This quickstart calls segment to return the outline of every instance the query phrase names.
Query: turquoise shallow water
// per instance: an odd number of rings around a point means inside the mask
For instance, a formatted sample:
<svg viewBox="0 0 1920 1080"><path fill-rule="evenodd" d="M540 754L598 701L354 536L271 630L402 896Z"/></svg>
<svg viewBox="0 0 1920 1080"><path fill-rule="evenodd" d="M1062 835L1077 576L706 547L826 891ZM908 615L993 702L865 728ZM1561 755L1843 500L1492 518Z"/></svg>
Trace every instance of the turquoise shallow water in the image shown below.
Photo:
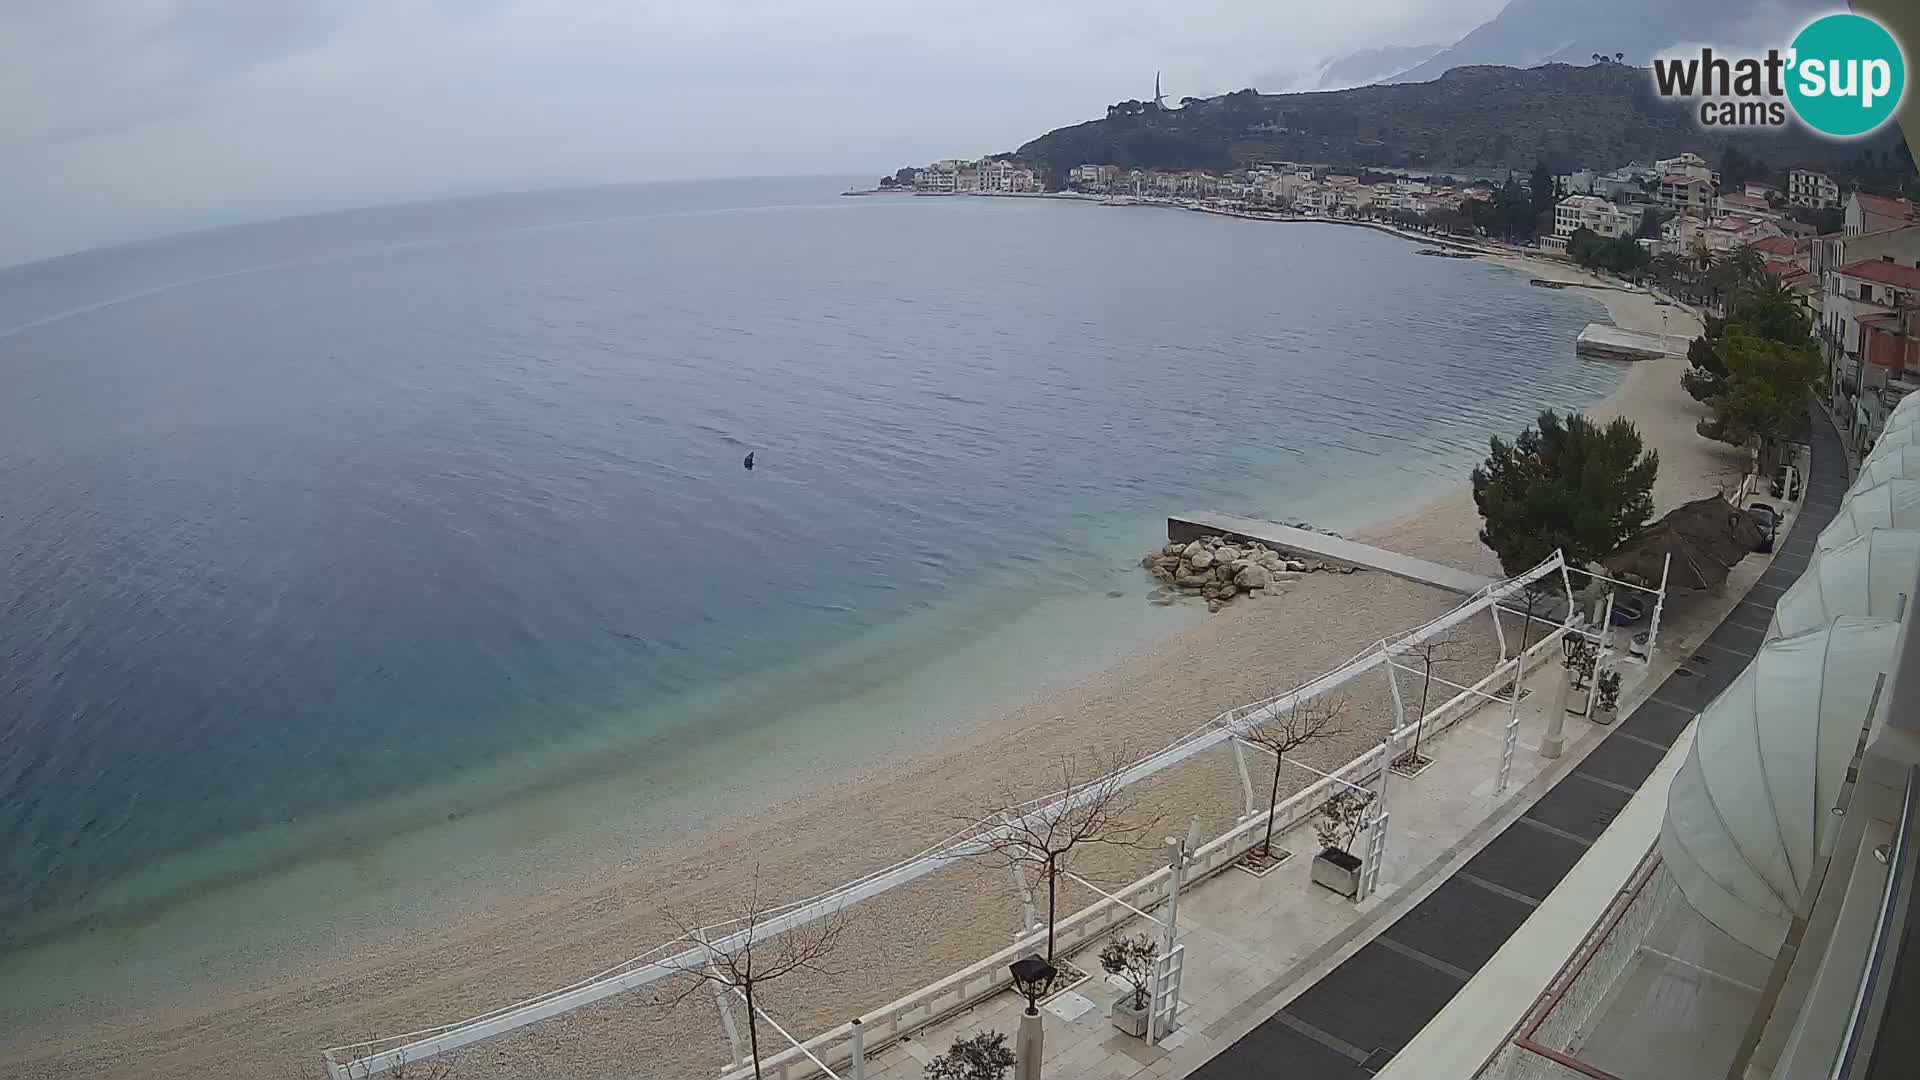
<svg viewBox="0 0 1920 1080"><path fill-rule="evenodd" d="M1144 606L1134 561L1173 510L1202 506L1349 526L1406 506L1546 405L1601 396L1617 373L1576 362L1569 341L1600 308L1492 266L1416 257L1403 240L1332 225L1263 226L1180 213L1025 200L837 198L832 180L648 186L473 200L270 223L0 271L0 657L0 943L216 899L225 882L353 860L424 828L418 896L506 887L475 854L508 847L559 861L590 846L594 800L617 790L623 838L782 793L777 779L741 771L732 747L778 747L788 768L913 748L1194 617ZM310 906L363 894L352 872L297 890Z"/></svg>

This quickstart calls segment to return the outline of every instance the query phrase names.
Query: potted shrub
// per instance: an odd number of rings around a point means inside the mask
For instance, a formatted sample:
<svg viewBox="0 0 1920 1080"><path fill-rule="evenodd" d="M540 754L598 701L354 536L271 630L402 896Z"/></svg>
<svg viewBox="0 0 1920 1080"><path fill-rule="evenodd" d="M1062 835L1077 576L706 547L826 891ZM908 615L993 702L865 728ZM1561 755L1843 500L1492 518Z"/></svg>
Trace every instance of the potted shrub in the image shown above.
<svg viewBox="0 0 1920 1080"><path fill-rule="evenodd" d="M1313 860L1311 880L1351 899L1357 895L1363 860L1349 851L1365 822L1366 809L1373 799L1373 793L1351 788L1344 788L1322 804L1315 827L1316 835L1324 849Z"/></svg>
<svg viewBox="0 0 1920 1080"><path fill-rule="evenodd" d="M1599 675L1596 690L1596 698L1593 721L1597 723L1610 724L1614 719L1618 708L1621 685L1621 676L1617 670L1607 670Z"/></svg>
<svg viewBox="0 0 1920 1080"><path fill-rule="evenodd" d="M1116 935L1100 950L1099 959L1104 972L1125 980L1131 988L1112 1005L1111 1018L1114 1027L1136 1037L1144 1037L1148 1030L1150 993L1159 946L1150 936L1143 934L1128 938Z"/></svg>
<svg viewBox="0 0 1920 1080"><path fill-rule="evenodd" d="M926 1080L1003 1080L1006 1073L1015 1063L1015 1053L1006 1046L1007 1036L999 1031L983 1031L968 1037L957 1038L946 1053L933 1059L925 1068Z"/></svg>

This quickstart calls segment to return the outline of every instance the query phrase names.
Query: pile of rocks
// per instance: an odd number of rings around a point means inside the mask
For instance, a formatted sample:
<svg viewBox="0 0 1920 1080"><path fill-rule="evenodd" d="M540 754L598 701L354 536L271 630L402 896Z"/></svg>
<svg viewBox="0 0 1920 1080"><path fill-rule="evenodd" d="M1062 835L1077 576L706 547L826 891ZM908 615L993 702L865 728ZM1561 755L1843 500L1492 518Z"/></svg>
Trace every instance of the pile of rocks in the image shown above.
<svg viewBox="0 0 1920 1080"><path fill-rule="evenodd" d="M1146 556L1142 563L1156 580L1168 583L1180 592L1205 598L1210 611L1216 611L1241 593L1250 593L1295 579L1303 573L1325 570L1352 573L1352 568L1288 559L1260 542L1238 544L1219 536L1207 536L1187 544L1170 543Z"/></svg>

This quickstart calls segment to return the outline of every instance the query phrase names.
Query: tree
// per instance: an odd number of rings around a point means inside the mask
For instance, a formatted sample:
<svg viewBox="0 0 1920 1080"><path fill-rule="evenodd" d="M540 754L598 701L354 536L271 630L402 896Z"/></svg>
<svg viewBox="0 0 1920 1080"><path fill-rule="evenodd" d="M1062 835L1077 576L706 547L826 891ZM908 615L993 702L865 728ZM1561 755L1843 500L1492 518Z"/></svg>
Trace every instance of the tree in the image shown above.
<svg viewBox="0 0 1920 1080"><path fill-rule="evenodd" d="M1138 1010L1146 1008L1159 950L1159 944L1145 933L1130 938L1116 935L1100 950L1099 959L1103 971L1126 981L1130 985L1131 1009Z"/></svg>
<svg viewBox="0 0 1920 1080"><path fill-rule="evenodd" d="M1351 853L1350 849L1366 821L1366 810L1373 800L1373 792L1342 786L1340 790L1325 801L1320 808L1320 820L1315 827L1317 838L1325 848Z"/></svg>
<svg viewBox="0 0 1920 1080"><path fill-rule="evenodd" d="M1666 215L1657 208L1649 206L1645 211L1634 233L1636 239L1658 240L1661 236L1661 227L1670 215Z"/></svg>
<svg viewBox="0 0 1920 1080"><path fill-rule="evenodd" d="M1552 210L1555 204L1554 178L1544 160L1537 160L1530 175L1530 194L1532 213L1535 218Z"/></svg>
<svg viewBox="0 0 1920 1080"><path fill-rule="evenodd" d="M800 926L769 933L766 923L785 909L763 902L758 867L755 868L741 914L720 929L719 941L709 942L709 933L672 911L661 912L685 939L700 945L704 956L691 964L666 965L694 980L677 995L662 1003L674 1006L706 986L717 986L742 998L747 1012L751 1058L756 1080L762 1076L755 997L760 987L798 971L830 976L838 974L824 964L850 923L849 913L843 906Z"/></svg>
<svg viewBox="0 0 1920 1080"><path fill-rule="evenodd" d="M1793 431L1822 375L1820 359L1810 342L1798 346L1762 337L1749 322L1733 322L1717 347L1728 370L1719 392L1709 402L1713 415L1702 427L1703 434L1740 446L1756 440L1764 447Z"/></svg>
<svg viewBox="0 0 1920 1080"><path fill-rule="evenodd" d="M975 857L990 858L1021 872L1032 869L1044 874L1047 887L1047 961L1054 961L1057 880L1085 847L1138 848L1159 819L1129 822L1135 807L1121 781L1119 754L1110 762L1095 754L1089 758L1090 777L1078 771L1072 759L1063 760L1054 772L1059 790L1039 801L1019 802L1009 792L1002 806L980 820L981 832Z"/></svg>
<svg viewBox="0 0 1920 1080"><path fill-rule="evenodd" d="M1472 471L1473 496L1484 521L1480 541L1495 552L1508 575L1518 575L1560 549L1569 567L1583 567L1609 553L1645 527L1652 515L1651 489L1658 470L1658 452L1644 450L1637 428L1623 417L1602 426L1574 413L1564 418L1548 409L1511 444L1495 436L1491 440L1489 457Z"/></svg>
<svg viewBox="0 0 1920 1080"><path fill-rule="evenodd" d="M1417 766L1423 761L1420 749L1427 703L1434 667L1438 664L1452 663L1464 658L1464 650L1467 644L1449 632L1432 638L1404 644L1404 652L1420 661L1422 669L1422 683L1418 709L1415 715L1416 735L1414 746L1394 764Z"/></svg>
<svg viewBox="0 0 1920 1080"><path fill-rule="evenodd" d="M1764 270L1765 258L1749 244L1743 244L1733 250L1727 261L1735 286L1741 285L1758 278Z"/></svg>
<svg viewBox="0 0 1920 1080"><path fill-rule="evenodd" d="M1342 698L1313 698L1303 702L1297 698L1297 689L1295 701L1284 715L1277 714L1268 720L1250 724L1243 738L1275 755L1270 792L1269 811L1264 838L1255 852L1264 860L1272 857L1271 846L1277 809L1278 791L1285 755L1313 742L1338 737L1346 732L1341 725L1347 707Z"/></svg>
<svg viewBox="0 0 1920 1080"><path fill-rule="evenodd" d="M947 1052L933 1059L925 1068L926 1080L1002 1080L1007 1070L1016 1064L1015 1054L1006 1045L1006 1034L996 1031L982 1031L970 1036L955 1039Z"/></svg>
<svg viewBox="0 0 1920 1080"><path fill-rule="evenodd" d="M1695 400L1706 403L1719 394L1727 374L1727 368L1718 355L1715 342L1724 332L1726 323L1724 319L1709 316L1702 335L1691 342L1688 349L1689 369L1682 376L1682 386Z"/></svg>

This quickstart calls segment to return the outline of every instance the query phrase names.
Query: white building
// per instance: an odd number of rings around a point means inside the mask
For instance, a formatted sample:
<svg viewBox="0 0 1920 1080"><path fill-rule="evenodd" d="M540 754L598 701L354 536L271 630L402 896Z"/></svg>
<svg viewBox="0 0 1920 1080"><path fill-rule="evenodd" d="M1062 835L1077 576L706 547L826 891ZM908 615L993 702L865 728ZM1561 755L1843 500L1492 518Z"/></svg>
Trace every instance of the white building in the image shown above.
<svg viewBox="0 0 1920 1080"><path fill-rule="evenodd" d="M1845 203L1844 234L1854 236L1902 227L1917 220L1915 205L1908 199L1885 197L1856 191L1849 194Z"/></svg>
<svg viewBox="0 0 1920 1080"><path fill-rule="evenodd" d="M1791 206L1824 209L1840 205L1838 185L1822 171L1796 168L1789 173L1788 201Z"/></svg>
<svg viewBox="0 0 1920 1080"><path fill-rule="evenodd" d="M1705 181L1712 185L1718 185L1719 176L1702 157L1691 153L1684 153L1676 157L1656 161L1656 171L1663 177L1676 175Z"/></svg>
<svg viewBox="0 0 1920 1080"><path fill-rule="evenodd" d="M1564 252L1572 235L1583 227L1605 238L1634 235L1639 223L1637 217L1606 199L1589 195L1573 195L1556 204L1553 234L1540 240L1543 247Z"/></svg>

